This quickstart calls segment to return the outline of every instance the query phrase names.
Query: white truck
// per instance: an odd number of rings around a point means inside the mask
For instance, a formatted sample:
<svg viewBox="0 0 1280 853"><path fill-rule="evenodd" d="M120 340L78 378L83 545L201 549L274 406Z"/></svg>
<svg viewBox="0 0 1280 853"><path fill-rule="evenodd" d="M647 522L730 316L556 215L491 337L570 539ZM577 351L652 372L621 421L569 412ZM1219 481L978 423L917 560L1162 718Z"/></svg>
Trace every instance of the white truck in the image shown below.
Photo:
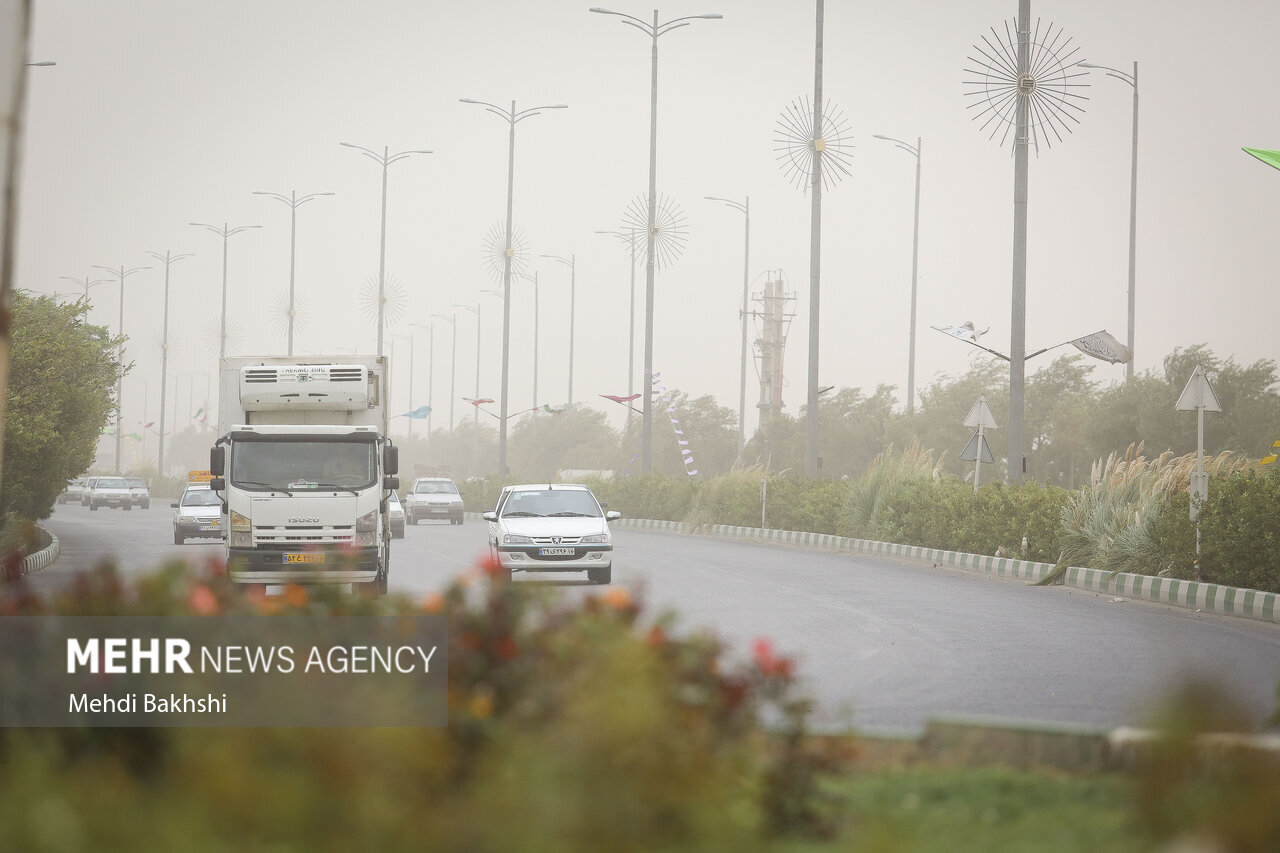
<svg viewBox="0 0 1280 853"><path fill-rule="evenodd" d="M390 493L397 489L398 450L388 437L387 360L381 356L352 356L339 359L320 357L225 357L221 359L218 437L210 455L211 488L221 496L228 571L231 580L244 584L347 584L374 596L387 591L391 532L388 518Z"/></svg>

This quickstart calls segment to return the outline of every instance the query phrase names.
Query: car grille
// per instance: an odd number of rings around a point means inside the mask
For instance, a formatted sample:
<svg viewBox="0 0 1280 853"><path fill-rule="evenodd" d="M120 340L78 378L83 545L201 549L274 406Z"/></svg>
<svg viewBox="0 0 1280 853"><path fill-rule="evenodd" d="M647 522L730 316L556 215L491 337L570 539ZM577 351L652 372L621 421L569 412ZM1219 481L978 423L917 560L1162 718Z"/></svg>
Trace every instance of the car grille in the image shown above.
<svg viewBox="0 0 1280 853"><path fill-rule="evenodd" d="M281 526L273 527L255 526L253 532L255 544L260 547L296 548L301 545L341 545L353 542L353 527Z"/></svg>
<svg viewBox="0 0 1280 853"><path fill-rule="evenodd" d="M572 546L578 544L581 537L570 537L566 536L558 537L553 537L548 536L544 537L532 537L532 541L536 544L542 546Z"/></svg>

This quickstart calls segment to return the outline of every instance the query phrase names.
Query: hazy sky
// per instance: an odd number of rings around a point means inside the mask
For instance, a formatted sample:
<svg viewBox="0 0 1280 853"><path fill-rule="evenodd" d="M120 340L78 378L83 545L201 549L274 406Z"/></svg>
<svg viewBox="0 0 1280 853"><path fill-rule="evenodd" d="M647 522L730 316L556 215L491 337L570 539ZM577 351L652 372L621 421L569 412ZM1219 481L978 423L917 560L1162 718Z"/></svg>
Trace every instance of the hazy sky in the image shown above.
<svg viewBox="0 0 1280 853"><path fill-rule="evenodd" d="M484 257L485 234L504 220L508 125L459 97L523 107L567 103L516 125L515 218L540 277L539 403L562 404L568 393L569 269L537 254L577 255L577 331L574 397L621 418L625 410L596 396L625 392L629 275L626 245L594 231L621 228L624 209L647 189L651 43L641 32L569 0L319 2L315 0L36 0L30 56L58 66L30 69L16 284L33 291L69 293L65 275L103 277L92 265L157 266L126 280L124 326L137 367L125 387L125 429L158 419L162 272L146 251L195 252L172 267L170 374L179 382L179 427L202 400L217 355L222 238L187 223L261 224L230 241L230 355L284 354L281 303L288 287L289 209L252 191L335 192L298 210L297 287L302 310L295 349L303 353L374 352L377 327L365 292L377 282L381 167L339 141L379 150L433 149L389 169L387 276L403 290L403 311L387 328L396 414L428 401L429 332L430 315L480 300L484 317L480 395L498 397L501 308ZM1016 0L887 4L831 0L826 5L824 89L828 103L848 114L853 174L823 195L821 385L906 388L914 160L874 133L922 140L917 391L939 374L963 372L978 352L928 328L969 320L991 329L983 343L1009 350L1013 158L971 120L962 80L973 44L1017 14ZM1276 357L1279 174L1240 151L1241 146L1280 148L1280 115L1271 102L1280 5L1270 0L1227 0L1214 6L1180 1L1036 0L1031 16L1061 26L1082 59L1127 70L1139 61L1140 113L1136 367L1152 369L1171 348L1202 342L1243 362ZM814 90L814 4L797 0L679 0L661 8L662 20L712 11L725 15L673 31L659 40L658 187L686 216L689 242L681 258L657 276L654 366L666 384L737 409L744 217L704 196L751 197L751 288L779 271L796 297L786 357L787 411L799 414L807 382L810 202L785 176L775 157L776 125L786 106ZM1095 71L1076 132L1032 159L1030 177L1027 342L1029 351L1102 328L1125 338L1132 89ZM511 410L532 406L533 288L513 282ZM450 326L436 319L432 399L439 427L449 415ZM476 317L457 311L457 397L474 392ZM93 289L93 321L117 327L119 288L113 282ZM644 269L637 268L636 390L640 389ZM748 368L748 431L755 428L756 371ZM1123 367L1096 362L1098 379L1122 379ZM650 20L653 8L625 3L611 7ZM415 336L415 389L409 392L409 334ZM197 400L185 404L193 371Z"/></svg>

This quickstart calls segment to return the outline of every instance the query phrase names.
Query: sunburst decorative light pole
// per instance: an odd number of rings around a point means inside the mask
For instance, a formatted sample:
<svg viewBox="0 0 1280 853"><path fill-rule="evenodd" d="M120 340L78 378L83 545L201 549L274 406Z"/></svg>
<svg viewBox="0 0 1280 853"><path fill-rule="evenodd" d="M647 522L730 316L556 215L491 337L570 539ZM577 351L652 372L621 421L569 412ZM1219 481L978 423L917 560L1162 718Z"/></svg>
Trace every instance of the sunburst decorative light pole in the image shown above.
<svg viewBox="0 0 1280 853"><path fill-rule="evenodd" d="M230 237L247 230L258 229L263 226L257 225L245 225L232 227L227 223L220 227L211 224L191 222L190 225L204 228L222 237L223 244L222 259L222 282L221 315L219 341L219 357L226 357L227 325L227 271L228 245Z"/></svg>
<svg viewBox="0 0 1280 853"><path fill-rule="evenodd" d="M385 146L381 156L368 148L341 141L340 145L358 150L365 156L382 166L380 243L378 280L379 284L378 302L379 306L377 336L377 356L383 355L384 322L382 307L384 302L386 226L387 196L387 173L390 165L414 154L433 154L431 150L422 149L399 152L393 155L389 153L389 148Z"/></svg>
<svg viewBox="0 0 1280 853"><path fill-rule="evenodd" d="M777 124L775 151L786 175L811 196L810 296L805 470L808 477L816 477L820 466L818 451L818 396L821 234L821 190L833 185L849 173L851 143L848 138L848 118L837 107L833 113L823 99L823 49L824 1L816 0L816 17L814 95L811 107L807 98L800 99L787 106Z"/></svg>
<svg viewBox="0 0 1280 853"><path fill-rule="evenodd" d="M634 228L626 231L600 230L595 231L596 234L610 235L627 242L629 246L630 264L629 327L628 343L627 397L633 396L634 362L635 301L635 276L636 248L639 235ZM632 416L635 412L634 407L628 406L627 419L627 425L629 430Z"/></svg>
<svg viewBox="0 0 1280 853"><path fill-rule="evenodd" d="M291 212L288 303L287 316L287 355L292 357L294 344L294 322L296 314L295 285L296 212L298 207L316 198L335 195L331 192L312 193L299 198L293 190L287 197L279 193L264 191L254 191L253 194L267 196L281 202L290 207Z"/></svg>
<svg viewBox="0 0 1280 853"><path fill-rule="evenodd" d="M509 137L507 189L507 204L504 235L503 270L503 354L502 359L499 432L499 454L498 477L506 476L508 395L509 375L510 287L512 271L511 266L513 245L512 241L515 129L519 122L530 117L541 114L542 110L567 108L566 104L545 105L517 111L514 99L508 109L490 103L468 98L460 98L461 103L480 105L509 124Z"/></svg>
<svg viewBox="0 0 1280 853"><path fill-rule="evenodd" d="M653 309L657 232L659 210L656 177L658 50L658 38L676 29L687 26L695 19L722 19L722 15L715 13L685 16L660 23L658 10L654 10L652 24L633 16L599 7L590 7L590 12L621 17L621 23L637 28L651 38L651 94L648 193L644 197L647 201L647 216L642 222L642 230L648 234L646 268L646 310L641 465L643 473L649 473L651 469L653 394Z"/></svg>
<svg viewBox="0 0 1280 853"><path fill-rule="evenodd" d="M1077 79L1088 74L1074 69L1076 46L1052 23L1043 29L1038 19L1033 30L1030 18L1030 0L1019 0L1017 21L1005 22L1003 35L992 28L975 47L965 71L972 118L1003 146L1011 131L1015 168L1010 367L1010 403L1007 470L1010 483L1020 483L1025 469L1024 423L1027 215L1029 149L1034 146L1038 154L1041 140L1049 147L1069 133L1083 111L1084 94L1073 90L1089 85Z"/></svg>
<svg viewBox="0 0 1280 853"><path fill-rule="evenodd" d="M157 474L161 477L165 476L164 457L166 392L167 384L167 365L169 349L168 336L168 323L170 268L172 263L191 256L192 253L174 254L167 249L163 255L157 252L148 252L152 257L165 265L164 285L161 356L160 402L158 463Z"/></svg>

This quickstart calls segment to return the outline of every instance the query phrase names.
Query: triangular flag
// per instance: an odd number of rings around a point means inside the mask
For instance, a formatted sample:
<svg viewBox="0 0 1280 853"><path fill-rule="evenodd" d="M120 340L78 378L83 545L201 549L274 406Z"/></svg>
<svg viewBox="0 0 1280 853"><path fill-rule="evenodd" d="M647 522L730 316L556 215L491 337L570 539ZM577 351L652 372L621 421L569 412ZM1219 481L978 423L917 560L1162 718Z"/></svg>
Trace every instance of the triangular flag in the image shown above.
<svg viewBox="0 0 1280 853"><path fill-rule="evenodd" d="M568 407L562 407L557 409L552 407L548 404L544 404L543 409L546 412L550 414L558 414L563 412Z"/></svg>
<svg viewBox="0 0 1280 853"><path fill-rule="evenodd" d="M425 419L431 414L432 410L430 406L423 405L414 410L398 415L398 417L406 417L414 419Z"/></svg>
<svg viewBox="0 0 1280 853"><path fill-rule="evenodd" d="M624 396L601 394L599 396L617 403L623 404L628 403L639 398L643 394L637 393L628 396Z"/></svg>

